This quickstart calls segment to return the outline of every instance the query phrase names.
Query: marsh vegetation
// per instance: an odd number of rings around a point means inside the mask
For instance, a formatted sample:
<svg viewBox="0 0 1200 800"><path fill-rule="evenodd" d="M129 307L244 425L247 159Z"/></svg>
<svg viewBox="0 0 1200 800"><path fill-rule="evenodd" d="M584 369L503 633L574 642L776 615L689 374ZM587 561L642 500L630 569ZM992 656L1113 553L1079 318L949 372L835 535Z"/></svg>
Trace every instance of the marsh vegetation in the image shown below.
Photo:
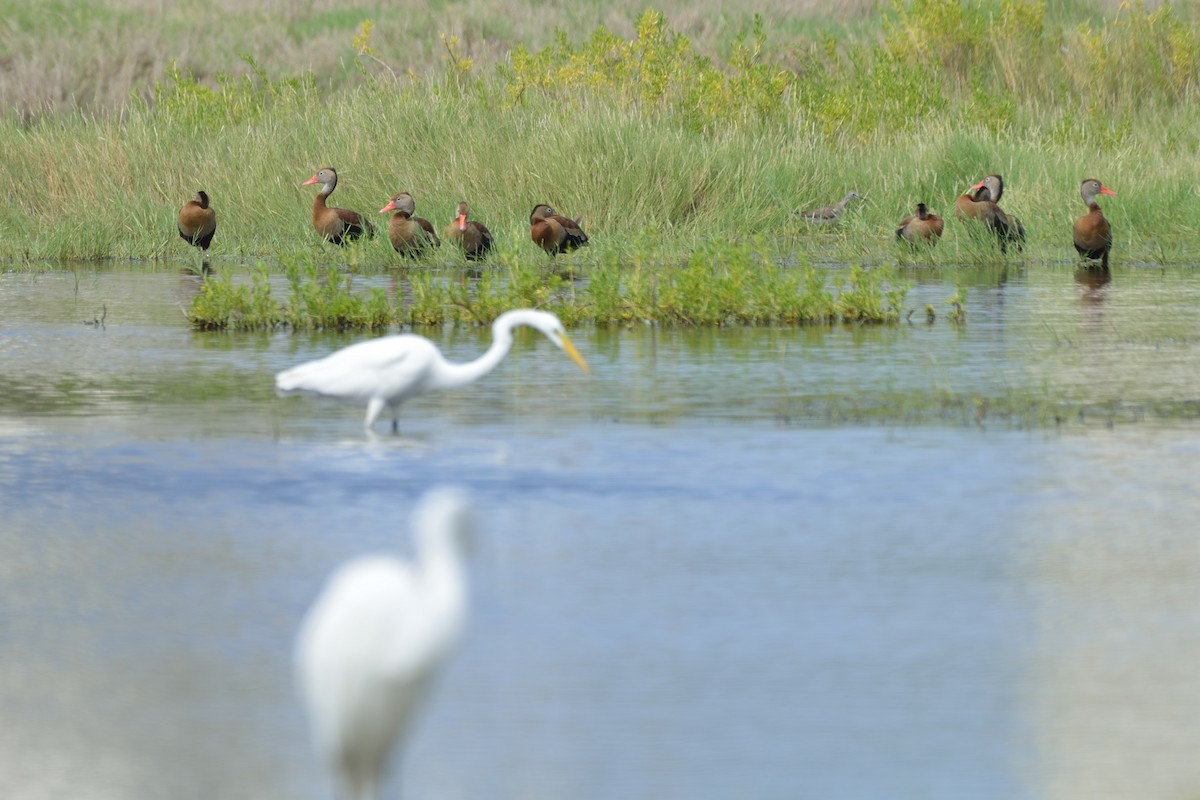
<svg viewBox="0 0 1200 800"><path fill-rule="evenodd" d="M743 297L760 298L776 281L811 286L806 264L842 263L870 271L900 262L950 268L1005 258L952 220L939 247L914 255L898 250L891 234L918 201L945 215L964 188L990 171L1005 174L1005 203L1028 227L1027 264L1072 262L1071 224L1084 210L1076 191L1082 177L1096 175L1120 194L1104 206L1114 230L1113 264L1178 262L1190 257L1200 239L1197 92L1200 88L1200 14L1168 5L898 0L879 12L851 4L836 16L787 12L761 3L719 18L696 9L522 7L502 16L481 0L416 14L387 9L261 2L244 12L216 4L194 20L168 14L154 49L176 57L120 73L120 61L139 48L120 46L145 8L135 0L114 0L14 15L13 67L1 88L11 109L0 125L9 202L0 208L0 259L33 268L44 258L181 257L173 220L180 203L201 187L209 192L221 220L213 257L261 260L277 276L297 262L365 274L404 264L381 237L343 249L324 245L307 224L312 196L299 185L318 167L332 163L343 178L337 199L372 210L403 189L412 192L424 214L441 227L464 198L498 243L486 270L514 280L503 292L522 295L522 275L562 273L589 278L589 300L567 317L615 321L625 317L766 321L837 318L841 312L801 291L783 301L807 310L763 309L757 300L721 311L637 313L639 286L652 285L659 304L675 282L694 279L706 255L753 252L755 263L802 266L755 275ZM529 241L528 210L539 201L582 215L591 246L551 262ZM97 57L89 72L123 88L117 97L79 85L70 102L55 102L54 78L90 52ZM796 212L835 201L852 186L865 196L832 227L808 227ZM13 77L37 62L34 53L60 53L41 84L15 85ZM419 267L464 267L461 255L445 247L417 259ZM448 274L427 284L445 310L459 306ZM360 297L367 320L382 319L380 302ZM736 263L708 271L715 282L740 272Z"/></svg>
<svg viewBox="0 0 1200 800"><path fill-rule="evenodd" d="M357 553L397 548L397 520L424 487L452 481L475 492L488 521L472 573L476 624L395 795L410 797L919 797L950 800L1200 796L1194 667L1200 658L1197 461L1200 408L1197 8L1094 2L846 2L834 17L782 0L664 5L477 0L416 6L321 0L216 0L184 7L158 0L0 0L0 173L7 195L0 207L0 594L6 657L0 661L0 797L328 797L298 714L289 653L297 620L331 565ZM271 376L399 324L431 339L450 360L471 361L490 346L489 318L516 304L560 314L593 370L586 378L527 330L489 379L406 407L399 436L364 437L361 407L277 397ZM496 247L476 263L452 246L402 257L383 234L338 248L314 231L312 173L331 164L341 173L337 204L371 214L404 190L440 231L463 199L495 236ZM1008 180L1003 204L1029 231L1020 254L968 234L950 210L958 193L993 171ZM1114 232L1111 274L1077 269L1071 233L1086 176L1119 193L1101 200ZM582 219L589 245L552 259L530 241L529 210L541 201ZM219 215L208 262L175 232L179 206L203 188ZM910 249L893 232L919 201L948 218L937 246ZM833 225L807 226L797 212L833 203L853 188L862 194Z"/></svg>

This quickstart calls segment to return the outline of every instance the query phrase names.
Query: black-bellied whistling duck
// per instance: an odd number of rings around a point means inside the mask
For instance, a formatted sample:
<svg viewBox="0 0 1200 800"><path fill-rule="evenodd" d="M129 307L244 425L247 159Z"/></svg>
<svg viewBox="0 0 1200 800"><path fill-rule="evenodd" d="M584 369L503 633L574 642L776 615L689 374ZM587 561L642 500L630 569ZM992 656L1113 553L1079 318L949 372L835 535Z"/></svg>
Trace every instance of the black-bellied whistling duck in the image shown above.
<svg viewBox="0 0 1200 800"><path fill-rule="evenodd" d="M984 199L990 196L982 181L969 188L962 194L957 197L955 203L955 215L961 221L965 222L971 220L982 221L983 208L979 205Z"/></svg>
<svg viewBox="0 0 1200 800"><path fill-rule="evenodd" d="M557 214L550 205L540 204L535 206L530 215L531 239L550 255L567 252L588 244L589 239L580 227L579 222Z"/></svg>
<svg viewBox="0 0 1200 800"><path fill-rule="evenodd" d="M1025 231L1018 218L1009 215L999 207L998 202L1003 193L1003 177L997 174L987 176L957 198L955 206L957 216L964 221L973 221L981 223L996 236L1002 252L1006 252L1008 243L1015 244L1018 250L1022 248L1025 237Z"/></svg>
<svg viewBox="0 0 1200 800"><path fill-rule="evenodd" d="M493 238L487 227L477 221L468 219L469 209L467 202L463 201L458 204L456 216L444 229L443 238L460 244L467 259L472 260L481 260L493 246Z"/></svg>
<svg viewBox="0 0 1200 800"><path fill-rule="evenodd" d="M922 243L933 244L942 236L944 228L944 222L941 217L928 211L926 203L917 203L916 214L908 216L901 221L896 231L896 238L914 244Z"/></svg>
<svg viewBox="0 0 1200 800"><path fill-rule="evenodd" d="M181 238L188 243L199 248L206 254L214 235L216 227L216 216L215 211L210 205L209 198L205 191L201 190L197 192L196 199L190 200L181 207L178 216L178 231Z"/></svg>
<svg viewBox="0 0 1200 800"><path fill-rule="evenodd" d="M802 212L801 216L808 222L816 224L828 224L836 221L842 216L850 202L859 198L857 191L852 189L838 203L807 211Z"/></svg>
<svg viewBox="0 0 1200 800"><path fill-rule="evenodd" d="M314 200L312 217L314 227L323 238L335 244L343 245L365 234L369 237L373 237L375 232L374 228L369 221L357 212L345 209L327 206L326 201L337 187L337 172L331 167L324 167L303 184L305 185L322 184L322 189Z"/></svg>
<svg viewBox="0 0 1200 800"><path fill-rule="evenodd" d="M1097 179L1086 179L1081 183L1080 194L1090 211L1075 222L1073 232L1074 247L1080 255L1086 259L1099 259L1103 270L1107 271L1109 254L1112 244L1112 234L1111 227L1095 200L1099 194L1115 196L1115 192L1104 186Z"/></svg>
<svg viewBox="0 0 1200 800"><path fill-rule="evenodd" d="M381 209L379 213L394 212L388 222L388 237L393 247L398 253L408 256L416 256L429 247L440 246L440 241L431 223L426 219L415 216L415 201L409 192L403 192L394 196L386 206Z"/></svg>

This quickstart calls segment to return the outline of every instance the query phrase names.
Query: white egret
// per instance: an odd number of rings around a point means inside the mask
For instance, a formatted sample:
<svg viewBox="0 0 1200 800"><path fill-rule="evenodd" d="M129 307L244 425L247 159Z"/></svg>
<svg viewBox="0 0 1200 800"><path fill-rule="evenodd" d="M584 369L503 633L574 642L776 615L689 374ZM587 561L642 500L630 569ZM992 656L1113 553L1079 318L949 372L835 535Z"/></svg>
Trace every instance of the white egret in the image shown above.
<svg viewBox="0 0 1200 800"><path fill-rule="evenodd" d="M424 496L412 518L417 559L411 564L389 556L365 556L343 565L331 577L303 621L297 637L295 655L300 691L307 709L316 749L333 773L346 800L370 800L377 797L392 756L404 739L437 671L452 650L464 626L467 592L461 558L471 539L473 520L465 493L456 489L435 489Z"/></svg>
<svg viewBox="0 0 1200 800"><path fill-rule="evenodd" d="M351 345L328 356L281 372L276 375L276 387L281 394L309 393L367 405L365 425L368 432L385 407L391 410L393 431L397 430L399 406L407 399L435 391L463 386L480 379L494 369L511 349L512 331L516 326L529 326L539 331L560 348L586 373L588 367L567 336L560 320L552 313L530 309L519 309L502 313L493 324L493 343L481 357L466 363L449 363L431 341L418 335L406 334L387 336Z"/></svg>

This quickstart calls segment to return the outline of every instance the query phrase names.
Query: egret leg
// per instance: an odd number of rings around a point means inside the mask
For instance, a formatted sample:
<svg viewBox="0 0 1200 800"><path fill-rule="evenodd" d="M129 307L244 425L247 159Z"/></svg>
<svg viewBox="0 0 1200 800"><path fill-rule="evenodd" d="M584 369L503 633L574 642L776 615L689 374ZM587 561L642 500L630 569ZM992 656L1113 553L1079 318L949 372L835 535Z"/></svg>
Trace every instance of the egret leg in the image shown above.
<svg viewBox="0 0 1200 800"><path fill-rule="evenodd" d="M368 403L364 426L369 431L385 406L385 402L380 398L376 397L371 399Z"/></svg>
<svg viewBox="0 0 1200 800"><path fill-rule="evenodd" d="M379 796L379 792L377 782L373 780L364 780L356 787L352 785L344 794L345 800L378 800Z"/></svg>

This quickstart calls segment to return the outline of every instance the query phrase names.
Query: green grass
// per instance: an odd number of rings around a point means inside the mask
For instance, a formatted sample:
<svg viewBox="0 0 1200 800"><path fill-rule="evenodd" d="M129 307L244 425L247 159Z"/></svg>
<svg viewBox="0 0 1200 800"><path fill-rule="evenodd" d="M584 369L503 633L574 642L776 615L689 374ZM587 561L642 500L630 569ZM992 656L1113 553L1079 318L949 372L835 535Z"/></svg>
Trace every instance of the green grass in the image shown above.
<svg viewBox="0 0 1200 800"><path fill-rule="evenodd" d="M379 329L395 325L488 324L510 307L537 307L556 312L567 326L586 322L603 326L640 324L721 326L735 324L877 324L898 322L909 284L893 269L855 270L831 280L829 272L808 266L781 268L752 245L711 245L681 265L666 268L610 263L595 267L586 281L527 263L484 271L472 278L457 270L407 270L389 292L376 286L357 286L370 278L335 267L322 267L310 260L285 262L289 290L281 297L272 287L270 268L261 263L248 280L227 270L208 277L187 313L194 327L203 330L312 330Z"/></svg>
<svg viewBox="0 0 1200 800"><path fill-rule="evenodd" d="M1103 204L1115 230L1115 262L1152 262L1190 255L1200 240L1200 205L1196 201L1200 146L1193 106L1155 112L1154 122L1130 130L1118 145L1106 148L1031 124L1019 137L941 115L922 122L910 133L866 142L824 137L782 118L704 132L609 104L586 104L567 113L535 100L510 109L472 87L461 93L443 81L372 85L327 99L298 86L261 109L217 120L221 106L133 111L123 119L53 118L28 129L14 122L0 124L6 156L0 170L10 193L0 209L0 259L185 257L191 250L175 236L175 212L199 188L208 191L219 214L214 256L263 257L310 254L329 261L384 268L401 263L382 236L346 251L320 243L309 221L314 188L300 186L319 166L334 165L341 177L333 202L373 215L398 190L412 191L420 214L443 226L460 198L494 231L501 251L530 260L547 260L528 239L528 212L539 201L583 219L593 245L562 261L589 265L642 252L663 263L678 263L709 241L763 237L777 253L823 261L885 262L910 257L892 241L893 226L920 201L949 216L955 195L990 171L1003 172L1007 186L1004 206L1022 218L1031 238L1025 255L1034 262L1071 260L1070 223L1084 211L1076 189L1084 177L1098 177L1119 194ZM938 265L998 257L949 218L946 237L928 258ZM810 229L794 212L833 201L853 186L866 196L835 228ZM426 263L454 262L445 247Z"/></svg>

